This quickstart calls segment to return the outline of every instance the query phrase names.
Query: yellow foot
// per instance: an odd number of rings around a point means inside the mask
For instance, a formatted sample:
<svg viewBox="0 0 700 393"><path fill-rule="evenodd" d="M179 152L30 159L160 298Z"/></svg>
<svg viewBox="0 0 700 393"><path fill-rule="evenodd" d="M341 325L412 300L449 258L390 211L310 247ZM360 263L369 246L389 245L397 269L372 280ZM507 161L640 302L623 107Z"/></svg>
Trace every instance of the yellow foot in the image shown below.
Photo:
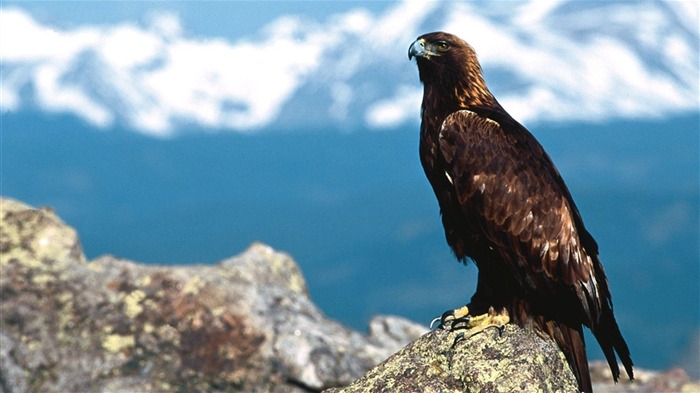
<svg viewBox="0 0 700 393"><path fill-rule="evenodd" d="M435 324L439 322L439 327L444 328L446 327L448 322L451 322L451 329L457 322L466 322L470 319L469 314L469 309L467 305L458 308L453 310L449 310L442 314L442 316L435 318L431 321L430 327L431 331Z"/></svg>
<svg viewBox="0 0 700 393"><path fill-rule="evenodd" d="M508 313L505 309L497 312L491 306L486 314L474 316L469 316L469 310L466 305L457 309L445 312L441 317L434 319L431 323L431 328L435 323L440 322L439 327L451 330L466 330L466 332L460 333L460 339L470 337L490 327L496 327L501 331L510 320Z"/></svg>
<svg viewBox="0 0 700 393"><path fill-rule="evenodd" d="M501 331L510 321L509 315L505 309L496 312L493 307L490 307L488 313L472 317L470 317L466 323L466 329L469 337L479 333L490 327L494 327Z"/></svg>

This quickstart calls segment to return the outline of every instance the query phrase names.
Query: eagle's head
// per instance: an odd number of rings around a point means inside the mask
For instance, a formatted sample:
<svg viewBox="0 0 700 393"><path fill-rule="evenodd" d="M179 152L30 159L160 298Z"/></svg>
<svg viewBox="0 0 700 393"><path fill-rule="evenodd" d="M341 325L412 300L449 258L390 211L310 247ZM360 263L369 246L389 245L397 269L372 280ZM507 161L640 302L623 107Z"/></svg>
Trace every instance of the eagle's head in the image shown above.
<svg viewBox="0 0 700 393"><path fill-rule="evenodd" d="M462 75L467 72L469 68L475 68L481 70L474 50L467 42L456 36L448 33L440 32L434 32L420 36L410 45L408 53L409 59L415 57L421 75L421 79L425 82L424 77L437 76L446 72L450 74Z"/></svg>
<svg viewBox="0 0 700 393"><path fill-rule="evenodd" d="M469 44L457 36L443 32L434 32L425 34L417 38L410 46L408 52L409 61L415 56L418 67L420 79L427 88L443 96L451 96L465 106L472 104L482 104L495 102L492 95L487 89L475 51Z"/></svg>
<svg viewBox="0 0 700 393"><path fill-rule="evenodd" d="M425 34L417 38L409 48L409 59L412 59L412 57L423 58L427 60L440 61L436 58L449 59L453 59L458 62L466 60L470 57L475 57L474 51L469 44L457 36L443 32L435 32Z"/></svg>

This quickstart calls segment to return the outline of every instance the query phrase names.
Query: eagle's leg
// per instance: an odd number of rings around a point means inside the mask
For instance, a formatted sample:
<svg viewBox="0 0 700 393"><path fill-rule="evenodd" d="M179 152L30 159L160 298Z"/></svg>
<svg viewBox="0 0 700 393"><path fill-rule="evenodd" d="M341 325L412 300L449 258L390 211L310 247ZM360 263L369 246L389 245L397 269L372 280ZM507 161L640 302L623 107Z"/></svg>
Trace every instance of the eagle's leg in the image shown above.
<svg viewBox="0 0 700 393"><path fill-rule="evenodd" d="M448 310L441 314L443 315L433 319L430 323L431 330L436 322L440 322L439 327L444 328L448 322L452 322L452 326L459 322L467 322L469 319L469 307L470 306L466 305L459 308L452 310Z"/></svg>
<svg viewBox="0 0 700 393"><path fill-rule="evenodd" d="M442 316L436 318L431 321L430 328L432 328L435 323L439 322L439 327L444 328L450 321L453 327L456 322L464 322L468 321L469 317L469 311L468 304L459 308L453 310L449 310L443 313Z"/></svg>
<svg viewBox="0 0 700 393"><path fill-rule="evenodd" d="M452 330L465 330L464 334L460 334L460 338L470 337L490 327L495 327L502 330L505 325L510 322L510 318L506 309L504 308L497 312L493 307L489 307L488 312L483 314L473 316L469 315L469 310L468 305L454 310L450 310L444 313L440 318L436 318L431 325L439 320L441 328Z"/></svg>
<svg viewBox="0 0 700 393"><path fill-rule="evenodd" d="M492 307L490 307L487 313L471 317L468 316L463 318L465 323L463 328L456 324L463 321L457 320L453 321L452 330L465 329L469 337L479 333L490 327L494 327L500 330L502 330L506 324L510 322L509 314L505 308L497 311Z"/></svg>

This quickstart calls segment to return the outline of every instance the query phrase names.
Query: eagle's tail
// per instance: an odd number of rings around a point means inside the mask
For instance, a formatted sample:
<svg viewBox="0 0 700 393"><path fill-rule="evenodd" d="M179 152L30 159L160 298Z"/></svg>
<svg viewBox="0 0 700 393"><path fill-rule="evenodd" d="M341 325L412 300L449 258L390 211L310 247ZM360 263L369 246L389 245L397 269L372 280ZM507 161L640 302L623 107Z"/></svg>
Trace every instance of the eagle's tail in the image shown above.
<svg viewBox="0 0 700 393"><path fill-rule="evenodd" d="M605 356L611 370L615 382L619 381L620 371L615 354L616 353L622 363L629 378L633 380L633 364L629 349L621 333L612 311L610 308L605 308L602 313L599 323L592 331L598 342Z"/></svg>
<svg viewBox="0 0 700 393"><path fill-rule="evenodd" d="M588 364L584 339L581 324L577 328L564 324L558 324L554 331L554 339L562 350L577 380L580 392L588 393L592 393L592 384Z"/></svg>

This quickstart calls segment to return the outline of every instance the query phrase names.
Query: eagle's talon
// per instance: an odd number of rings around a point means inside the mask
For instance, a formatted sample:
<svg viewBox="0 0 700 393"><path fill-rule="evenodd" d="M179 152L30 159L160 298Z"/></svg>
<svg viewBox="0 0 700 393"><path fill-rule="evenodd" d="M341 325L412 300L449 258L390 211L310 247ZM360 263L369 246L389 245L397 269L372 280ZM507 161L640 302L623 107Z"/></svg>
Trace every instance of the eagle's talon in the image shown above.
<svg viewBox="0 0 700 393"><path fill-rule="evenodd" d="M458 324L462 323L464 324L463 329L469 329L470 327L470 322L472 318L471 316L467 315L462 317L452 320L452 329L456 329Z"/></svg>
<svg viewBox="0 0 700 393"><path fill-rule="evenodd" d="M454 329L456 324L462 322L468 322L470 317L469 314L469 309L466 305L457 309L449 310L442 314L441 319L441 323L443 326L447 325L447 322L450 322L450 329Z"/></svg>
<svg viewBox="0 0 700 393"><path fill-rule="evenodd" d="M444 312L440 318L443 323L450 320L455 318L455 310L449 310L445 312Z"/></svg>
<svg viewBox="0 0 700 393"><path fill-rule="evenodd" d="M502 337L505 330L505 325L501 325L503 326L495 326L497 329L499 333L499 337Z"/></svg>
<svg viewBox="0 0 700 393"><path fill-rule="evenodd" d="M466 305L458 309L445 312L441 318L439 327L445 330L454 331L460 331L455 342L469 338L481 332L490 327L497 328L500 338L505 330L505 325L511 321L507 311L504 309L497 311L491 306L486 314L471 316ZM437 323L438 318L434 318L431 324L431 328L436 321Z"/></svg>
<svg viewBox="0 0 700 393"><path fill-rule="evenodd" d="M465 340L465 336L464 332L459 332L455 338L451 346L451 348L454 348L459 341Z"/></svg>
<svg viewBox="0 0 700 393"><path fill-rule="evenodd" d="M433 326L438 322L440 322L440 324L436 327L439 328L443 327L443 322L441 317L435 317L431 322L429 326L429 328L432 332L433 328Z"/></svg>

